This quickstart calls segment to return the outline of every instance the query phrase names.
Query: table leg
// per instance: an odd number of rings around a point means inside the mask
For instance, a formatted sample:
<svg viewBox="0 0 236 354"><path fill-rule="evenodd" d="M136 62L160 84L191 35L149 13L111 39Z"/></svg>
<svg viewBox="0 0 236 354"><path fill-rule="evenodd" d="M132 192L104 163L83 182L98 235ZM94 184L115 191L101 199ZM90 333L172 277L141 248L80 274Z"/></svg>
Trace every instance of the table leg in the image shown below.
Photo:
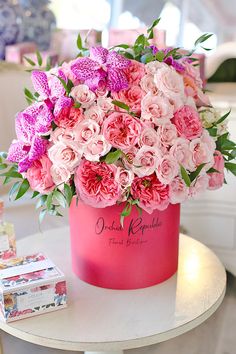
<svg viewBox="0 0 236 354"><path fill-rule="evenodd" d="M84 352L84 354L123 354L125 353L121 350L117 351L102 351L96 352L92 351L94 352L88 351Z"/></svg>

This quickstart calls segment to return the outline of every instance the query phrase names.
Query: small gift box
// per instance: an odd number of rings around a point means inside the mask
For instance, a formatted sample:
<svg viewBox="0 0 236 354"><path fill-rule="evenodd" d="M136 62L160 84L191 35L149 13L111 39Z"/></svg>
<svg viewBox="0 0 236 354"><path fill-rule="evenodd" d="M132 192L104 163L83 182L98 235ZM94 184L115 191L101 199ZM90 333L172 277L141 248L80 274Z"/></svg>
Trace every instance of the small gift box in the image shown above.
<svg viewBox="0 0 236 354"><path fill-rule="evenodd" d="M23 58L26 54L27 53L32 53L36 52L37 48L36 44L33 42L21 42L23 43L19 43L12 45L10 45L6 46L5 51L5 60L9 62L13 62L15 63L22 64L23 62Z"/></svg>
<svg viewBox="0 0 236 354"><path fill-rule="evenodd" d="M37 254L14 258L8 260L0 263L0 311L1 317L5 322L9 322L28 317L60 309L66 307L67 299L66 283L64 274L55 266L51 260L41 253Z"/></svg>

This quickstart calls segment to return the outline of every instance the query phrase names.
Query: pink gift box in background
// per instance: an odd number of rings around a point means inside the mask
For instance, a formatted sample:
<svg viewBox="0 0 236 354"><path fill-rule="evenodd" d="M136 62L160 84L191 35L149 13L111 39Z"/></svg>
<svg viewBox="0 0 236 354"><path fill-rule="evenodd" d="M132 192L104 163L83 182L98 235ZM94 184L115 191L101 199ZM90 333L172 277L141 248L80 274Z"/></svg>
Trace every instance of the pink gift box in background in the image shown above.
<svg viewBox="0 0 236 354"><path fill-rule="evenodd" d="M13 62L18 64L22 64L23 62L23 58L26 54L27 53L35 53L37 49L37 45L33 42L22 42L24 43L19 43L12 45L10 45L6 46L5 51L5 60L9 62Z"/></svg>
<svg viewBox="0 0 236 354"><path fill-rule="evenodd" d="M14 258L4 262L0 262L0 316L3 321L8 322L56 310L66 307L67 301L67 294L65 277L63 273L55 266L51 260L41 253L37 253L32 255Z"/></svg>

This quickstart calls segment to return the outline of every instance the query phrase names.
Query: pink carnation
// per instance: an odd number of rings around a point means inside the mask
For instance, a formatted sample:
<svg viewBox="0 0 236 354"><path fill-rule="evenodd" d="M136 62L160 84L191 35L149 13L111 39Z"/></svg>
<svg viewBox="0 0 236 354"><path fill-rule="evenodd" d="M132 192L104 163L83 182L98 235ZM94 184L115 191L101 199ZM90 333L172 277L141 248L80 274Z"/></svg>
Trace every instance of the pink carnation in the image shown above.
<svg viewBox="0 0 236 354"><path fill-rule="evenodd" d="M175 112L174 117L172 120L176 127L179 135L180 136L191 140L200 136L201 136L203 128L202 129L202 124L198 113L193 107L185 105L177 111Z"/></svg>
<svg viewBox="0 0 236 354"><path fill-rule="evenodd" d="M151 214L154 209L162 210L166 209L169 204L169 186L161 183L157 178L156 174L151 174L153 175L142 177L143 178L136 177L133 182L131 188L131 194L134 199L139 199L139 206L143 209L148 213Z"/></svg>
<svg viewBox="0 0 236 354"><path fill-rule="evenodd" d="M126 113L121 113L115 112L110 115L104 122L103 127L103 133L107 141L113 146L124 151L126 151L137 144L142 130L142 125L140 121L132 116Z"/></svg>
<svg viewBox="0 0 236 354"><path fill-rule="evenodd" d="M114 205L119 198L121 194L120 186L119 185L115 178L117 169L116 166L111 164L91 162L84 159L79 166L76 171L74 180L77 191L82 201L87 204L97 208L101 208L109 206Z"/></svg>
<svg viewBox="0 0 236 354"><path fill-rule="evenodd" d="M209 174L209 185L208 189L214 190L219 188L222 187L222 186L224 182L224 160L223 156L219 151L215 151L214 156L214 163L213 168L219 172L214 172Z"/></svg>
<svg viewBox="0 0 236 354"><path fill-rule="evenodd" d="M44 155L38 160L34 161L31 167L27 170L26 174L26 178L28 179L30 186L32 190L37 191L42 194L47 194L51 192L54 188L55 187L50 171L52 164L48 157Z"/></svg>

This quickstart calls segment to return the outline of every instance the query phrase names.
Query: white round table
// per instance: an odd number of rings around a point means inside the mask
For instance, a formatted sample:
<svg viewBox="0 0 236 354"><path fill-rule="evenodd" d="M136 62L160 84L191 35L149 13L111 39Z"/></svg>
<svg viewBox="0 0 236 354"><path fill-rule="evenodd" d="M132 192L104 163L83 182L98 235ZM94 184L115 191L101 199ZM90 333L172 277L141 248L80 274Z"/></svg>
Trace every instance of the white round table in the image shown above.
<svg viewBox="0 0 236 354"><path fill-rule="evenodd" d="M218 308L224 297L226 285L226 276L224 268L214 253L201 243L181 234L180 239L179 270L177 274L159 285L139 290L126 291L102 289L83 282L73 275L71 268L70 253L69 228L50 230L42 234L37 234L24 238L18 242L18 250L20 255L41 251L45 252L66 274L68 287L68 308L6 324L0 321L0 328L4 331L23 340L46 347L75 351L89 351L86 353L122 353L122 350L150 345L170 339L188 331L205 321Z"/></svg>

